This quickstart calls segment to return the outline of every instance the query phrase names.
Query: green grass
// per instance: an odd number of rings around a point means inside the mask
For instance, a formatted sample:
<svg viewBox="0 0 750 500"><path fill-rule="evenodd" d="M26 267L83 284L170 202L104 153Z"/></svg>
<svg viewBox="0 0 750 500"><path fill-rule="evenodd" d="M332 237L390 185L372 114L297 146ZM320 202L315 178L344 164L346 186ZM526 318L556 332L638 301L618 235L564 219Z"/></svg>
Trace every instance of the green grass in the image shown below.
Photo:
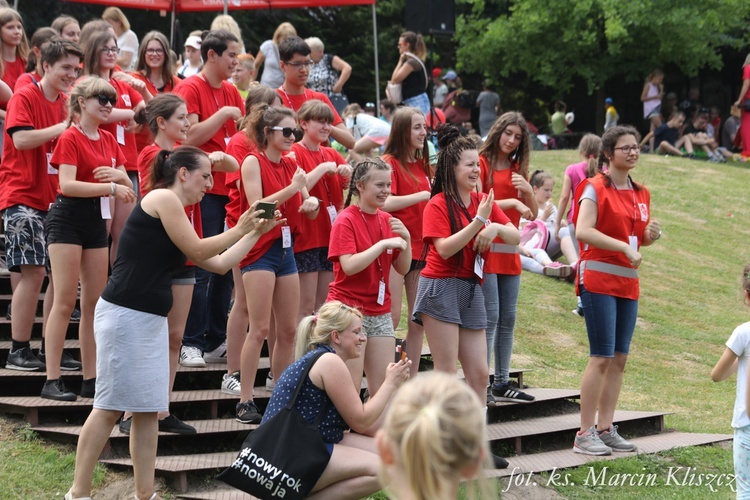
<svg viewBox="0 0 750 500"><path fill-rule="evenodd" d="M653 216L661 221L664 234L660 241L643 251L639 316L620 400L619 409L669 411L666 426L682 431L729 433L734 397L734 377L720 385L710 382L709 372L724 350L724 343L735 327L749 318L740 293L740 275L744 264L750 260L750 206L747 202L750 183L750 171L743 162L720 165L644 154L632 176L651 190ZM516 325L513 367L534 369L524 379L533 387L577 388L588 357L588 344L583 320L570 313L576 304L573 287L567 283L524 272ZM74 458L73 447L48 444L25 432L10 432L10 425L3 425L0 434L0 481L3 498L42 498L65 492L72 479ZM663 482L669 466L693 466L700 473L732 473L732 450L714 446L676 450L655 456L642 456L606 462L609 474L651 471ZM569 498L688 498L728 497L732 494L725 489L713 494L708 487L593 487L584 485L589 468L570 471L576 486L557 486L557 493ZM551 171L557 181L554 197L556 202L564 167L579 160L575 151L533 152L530 168ZM109 477L98 467L95 481L109 485Z"/></svg>

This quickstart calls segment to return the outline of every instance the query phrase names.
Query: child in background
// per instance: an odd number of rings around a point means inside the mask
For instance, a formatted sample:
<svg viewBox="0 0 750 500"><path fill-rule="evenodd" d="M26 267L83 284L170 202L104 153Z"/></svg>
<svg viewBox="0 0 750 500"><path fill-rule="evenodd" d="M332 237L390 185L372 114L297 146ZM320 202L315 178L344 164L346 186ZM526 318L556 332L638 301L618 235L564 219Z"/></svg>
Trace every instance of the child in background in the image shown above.
<svg viewBox="0 0 750 500"><path fill-rule="evenodd" d="M649 121L650 125L650 133L662 124L661 105L661 101L663 94L663 83L664 73L659 69L655 69L648 76L644 85L641 96L641 100L643 103L643 118ZM655 148L653 137L649 141L649 152L653 153ZM641 144L645 144L645 139Z"/></svg>
<svg viewBox="0 0 750 500"><path fill-rule="evenodd" d="M185 62L179 70L178 72L178 76L183 79L198 74L202 68L202 61L200 48L201 46L201 37L192 34L187 39L184 45Z"/></svg>
<svg viewBox="0 0 750 500"><path fill-rule="evenodd" d="M605 99L606 112L605 113L605 120L604 131L608 130L608 129L617 125L619 120L619 116L613 104L613 98L609 97Z"/></svg>
<svg viewBox="0 0 750 500"><path fill-rule="evenodd" d="M255 80L255 58L250 54L240 54L238 57L238 63L234 70L232 77L233 84L239 92L244 101L247 97L250 85Z"/></svg>
<svg viewBox="0 0 750 500"><path fill-rule="evenodd" d="M746 498L750 493L750 420L747 409L748 392L748 357L750 357L750 321L737 326L726 343L726 348L722 356L711 372L711 377L714 382L721 382L737 371L736 395L732 424L734 431L734 467L737 498ZM746 305L750 299L750 264L746 264L742 275L743 297Z"/></svg>
<svg viewBox="0 0 750 500"><path fill-rule="evenodd" d="M441 499L458 498L459 482L480 475L479 480L468 484L468 494L463 498L496 498L498 493L482 475L482 463L490 456L484 438L485 427L481 402L466 384L452 376L432 371L406 383L395 395L387 412L383 428L377 433L376 442L381 461L380 479L392 499Z"/></svg>
<svg viewBox="0 0 750 500"><path fill-rule="evenodd" d="M648 141L653 137L656 150L659 154L670 154L681 157L695 158L692 142L689 134L685 134L680 137L680 131L685 120L685 116L683 112L678 110L673 113L668 122L661 125L647 135L642 142L642 144ZM684 148L686 152L684 154L680 148Z"/></svg>

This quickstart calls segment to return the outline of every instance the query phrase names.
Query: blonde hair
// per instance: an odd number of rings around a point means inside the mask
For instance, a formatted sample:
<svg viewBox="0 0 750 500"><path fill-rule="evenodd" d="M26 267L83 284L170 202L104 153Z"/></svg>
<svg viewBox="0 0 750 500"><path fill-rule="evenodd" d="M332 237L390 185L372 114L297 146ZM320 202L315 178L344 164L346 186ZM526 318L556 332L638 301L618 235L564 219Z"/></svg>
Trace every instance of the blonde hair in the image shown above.
<svg viewBox="0 0 750 500"><path fill-rule="evenodd" d="M224 30L229 32L236 36L239 42L241 52L245 52L245 47L242 38L241 30L237 22L229 15L220 14L215 17L210 26L210 31L220 30Z"/></svg>
<svg viewBox="0 0 750 500"><path fill-rule="evenodd" d="M588 177L592 177L596 174L599 158L602 148L602 142L600 137L594 134L585 134L579 144L579 155L587 162L586 175Z"/></svg>
<svg viewBox="0 0 750 500"><path fill-rule="evenodd" d="M105 20L110 21L116 22L120 22L122 26L124 32L126 32L132 28L127 18L123 12L119 8L115 7L107 7L103 12L101 17Z"/></svg>
<svg viewBox="0 0 750 500"><path fill-rule="evenodd" d="M424 373L403 385L393 399L387 412L381 432L393 456L392 467L404 475L404 486L408 485L410 498L426 500L451 498L460 480L478 471L480 475L478 489L466 497L497 498L497 492L492 492L489 482L483 477L481 464L489 458L483 406L475 394L465 383L450 375L438 372ZM380 474L381 481L387 489L389 470L385 467L381 467ZM394 492L389 492L393 498Z"/></svg>
<svg viewBox="0 0 750 500"><path fill-rule="evenodd" d="M20 22L22 27L22 35L20 43L16 48L16 56L22 59L25 65L29 55L30 49L28 40L24 29L23 28L23 21L19 13L15 10L9 7L0 8L0 28L9 22L16 21ZM4 75L5 69L5 61L0 56L0 76ZM5 44L0 37L0 51Z"/></svg>
<svg viewBox="0 0 750 500"><path fill-rule="evenodd" d="M282 22L276 29L273 35L272 39L274 44L278 45L285 39L291 37L297 36L297 31L291 23L287 22Z"/></svg>
<svg viewBox="0 0 750 500"><path fill-rule="evenodd" d="M81 106L78 101L79 98L87 99L94 96L105 95L112 98L116 98L117 94L115 89L108 81L98 76L90 75L83 78L75 85L70 94L69 101L69 111L68 126L72 123L74 116L80 116L82 112Z"/></svg>
<svg viewBox="0 0 750 500"><path fill-rule="evenodd" d="M311 50L315 50L318 49L322 51L324 51L324 44L320 38L316 37L310 37L303 40L307 43Z"/></svg>
<svg viewBox="0 0 750 500"><path fill-rule="evenodd" d="M307 316L301 320L297 328L295 348L295 359L299 359L308 352L313 350L318 344L330 345L332 332L343 332L351 326L355 318L363 319L363 315L358 309L348 306L338 301L332 301L323 304L315 315Z"/></svg>

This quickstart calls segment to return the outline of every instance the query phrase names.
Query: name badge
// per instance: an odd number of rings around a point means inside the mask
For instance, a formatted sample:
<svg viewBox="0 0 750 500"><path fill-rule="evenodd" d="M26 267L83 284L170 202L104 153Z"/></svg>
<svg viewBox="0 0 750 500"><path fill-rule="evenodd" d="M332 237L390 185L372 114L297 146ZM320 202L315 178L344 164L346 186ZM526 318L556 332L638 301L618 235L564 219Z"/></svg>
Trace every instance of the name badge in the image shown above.
<svg viewBox="0 0 750 500"><path fill-rule="evenodd" d="M111 214L110 201L110 197L104 196L100 198L100 206L102 218L103 219L107 220L112 218Z"/></svg>
<svg viewBox="0 0 750 500"><path fill-rule="evenodd" d="M378 305L384 305L386 288L384 280L381 279L379 283L378 295L377 302Z"/></svg>
<svg viewBox="0 0 750 500"><path fill-rule="evenodd" d="M125 131L124 127L120 124L118 124L116 128L116 138L117 142L121 145L125 145Z"/></svg>
<svg viewBox="0 0 750 500"><path fill-rule="evenodd" d="M337 212L335 207L333 205L329 205L328 207L327 205L327 210L331 224L332 226L337 216Z"/></svg>
<svg viewBox="0 0 750 500"><path fill-rule="evenodd" d="M52 153L46 153L47 163L47 173L53 175L57 175L58 173L57 169L53 168L51 164Z"/></svg>
<svg viewBox="0 0 750 500"><path fill-rule="evenodd" d="M475 259L474 272L481 280L483 277L483 271L485 259L479 254L477 254Z"/></svg>
<svg viewBox="0 0 750 500"><path fill-rule="evenodd" d="M632 235L630 236L629 237L629 243L632 248L637 251L638 249L638 241L636 236Z"/></svg>
<svg viewBox="0 0 750 500"><path fill-rule="evenodd" d="M289 226L283 226L281 227L282 233L282 247L285 248L289 248L293 245L292 244L291 230Z"/></svg>

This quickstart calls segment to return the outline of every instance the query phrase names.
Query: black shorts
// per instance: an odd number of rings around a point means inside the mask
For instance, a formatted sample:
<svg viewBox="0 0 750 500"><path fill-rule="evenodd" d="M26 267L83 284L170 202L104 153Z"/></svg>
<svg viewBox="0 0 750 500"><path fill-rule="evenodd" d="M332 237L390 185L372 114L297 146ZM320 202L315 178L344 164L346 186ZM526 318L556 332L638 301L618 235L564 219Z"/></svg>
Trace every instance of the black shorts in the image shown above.
<svg viewBox="0 0 750 500"><path fill-rule="evenodd" d="M307 250L294 254L297 267L299 273L328 271L333 272L333 263L328 258L328 247L322 247Z"/></svg>
<svg viewBox="0 0 750 500"><path fill-rule="evenodd" d="M172 276L172 285L195 285L196 281L195 272L195 266L184 265L181 269L175 272Z"/></svg>
<svg viewBox="0 0 750 500"><path fill-rule="evenodd" d="M80 246L84 249L106 248L108 244L106 222L102 217L100 198L75 198L58 195L47 215L45 222L45 235L48 246L55 243L64 244L71 244Z"/></svg>

